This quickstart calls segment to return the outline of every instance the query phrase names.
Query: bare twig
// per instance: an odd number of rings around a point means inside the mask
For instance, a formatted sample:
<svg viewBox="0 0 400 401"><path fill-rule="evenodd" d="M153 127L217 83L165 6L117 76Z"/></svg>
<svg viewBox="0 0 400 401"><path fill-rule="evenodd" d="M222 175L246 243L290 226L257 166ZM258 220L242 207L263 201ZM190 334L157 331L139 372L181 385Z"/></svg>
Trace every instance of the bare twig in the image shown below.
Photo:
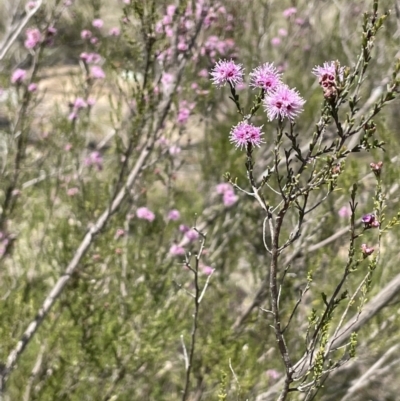
<svg viewBox="0 0 400 401"><path fill-rule="evenodd" d="M352 399L356 393L364 387L370 384L371 377L374 376L383 364L386 364L387 361L393 353L397 352L399 347L398 343L387 350L368 370L359 378L357 380L347 391L346 395L342 399L342 401L348 401Z"/></svg>

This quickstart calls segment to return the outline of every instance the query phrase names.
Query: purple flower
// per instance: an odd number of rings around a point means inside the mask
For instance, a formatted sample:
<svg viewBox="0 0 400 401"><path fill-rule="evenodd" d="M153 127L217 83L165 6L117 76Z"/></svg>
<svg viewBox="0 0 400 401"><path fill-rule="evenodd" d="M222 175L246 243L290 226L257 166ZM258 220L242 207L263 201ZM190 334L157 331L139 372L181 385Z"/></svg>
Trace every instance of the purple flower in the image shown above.
<svg viewBox="0 0 400 401"><path fill-rule="evenodd" d="M78 115L76 111L71 112L68 116L68 120L73 121L77 119Z"/></svg>
<svg viewBox="0 0 400 401"><path fill-rule="evenodd" d="M281 27L278 31L278 34L283 37L286 37L288 33L286 29L282 28Z"/></svg>
<svg viewBox="0 0 400 401"><path fill-rule="evenodd" d="M210 275L214 272L214 269L213 268L209 266L201 265L200 268L204 274L209 276Z"/></svg>
<svg viewBox="0 0 400 401"><path fill-rule="evenodd" d="M83 108L87 107L87 105L86 101L82 98L78 97L79 98L76 98L73 105L74 109L78 110Z"/></svg>
<svg viewBox="0 0 400 401"><path fill-rule="evenodd" d="M178 155L181 151L181 148L180 147L176 145L172 145L169 149L169 154L172 156Z"/></svg>
<svg viewBox="0 0 400 401"><path fill-rule="evenodd" d="M92 22L92 26L99 29L102 28L102 27L104 23L101 19L94 19Z"/></svg>
<svg viewBox="0 0 400 401"><path fill-rule="evenodd" d="M267 375L270 379L275 380L279 378L280 377L280 373L277 370L273 369L268 369L266 372Z"/></svg>
<svg viewBox="0 0 400 401"><path fill-rule="evenodd" d="M92 37L92 32L89 30L82 30L81 33L81 38L84 39L88 39Z"/></svg>
<svg viewBox="0 0 400 401"><path fill-rule="evenodd" d="M208 73L207 69L203 69L198 72L198 76L204 78L208 77Z"/></svg>
<svg viewBox="0 0 400 401"><path fill-rule="evenodd" d="M271 39L271 45L275 47L279 46L281 43L281 39L279 37L275 37Z"/></svg>
<svg viewBox="0 0 400 401"><path fill-rule="evenodd" d="M180 124L184 124L187 122L191 112L195 106L195 103L189 103L186 101L181 101L179 104L178 114L177 118L177 122Z"/></svg>
<svg viewBox="0 0 400 401"><path fill-rule="evenodd" d="M289 18L293 15L297 13L297 8L295 7L292 7L288 8L283 11L283 15L285 18Z"/></svg>
<svg viewBox="0 0 400 401"><path fill-rule="evenodd" d="M175 256L184 255L185 253L185 252L184 248L176 244L173 244L170 248L169 252L170 254Z"/></svg>
<svg viewBox="0 0 400 401"><path fill-rule="evenodd" d="M179 231L183 233L185 233L189 231L190 229L191 228L183 224L182 223L179 227Z"/></svg>
<svg viewBox="0 0 400 401"><path fill-rule="evenodd" d="M223 202L224 206L229 207L236 203L238 201L238 197L235 194L233 190L229 190L231 191L226 191L223 195Z"/></svg>
<svg viewBox="0 0 400 401"><path fill-rule="evenodd" d="M26 70L20 69L16 69L13 73L11 77L11 83L14 84L21 84L24 80L26 76Z"/></svg>
<svg viewBox="0 0 400 401"><path fill-rule="evenodd" d="M180 213L177 209L173 209L168 212L168 217L167 215L168 220L175 221L180 219Z"/></svg>
<svg viewBox="0 0 400 401"><path fill-rule="evenodd" d="M228 82L233 86L243 82L243 69L241 64L236 64L231 60L229 61L225 60L221 60L217 62L214 68L210 74L212 77L213 84L220 87L225 85Z"/></svg>
<svg viewBox="0 0 400 401"><path fill-rule="evenodd" d="M343 218L350 217L351 213L351 210L349 206L344 206L338 211L338 215Z"/></svg>
<svg viewBox="0 0 400 401"><path fill-rule="evenodd" d="M80 59L84 61L89 64L97 64L101 62L101 56L97 53L88 53L84 52L80 54Z"/></svg>
<svg viewBox="0 0 400 401"><path fill-rule="evenodd" d="M171 16L169 17L173 17L175 13L176 9L176 6L173 4L169 5L168 4L166 11L166 15Z"/></svg>
<svg viewBox="0 0 400 401"><path fill-rule="evenodd" d="M137 209L136 214L137 218L149 221L150 222L152 222L155 218L155 214L146 207L141 207Z"/></svg>
<svg viewBox="0 0 400 401"><path fill-rule="evenodd" d="M25 47L28 49L32 49L36 47L38 45L42 38L42 36L38 28L31 28L31 29L27 29L26 34L26 39L24 43Z"/></svg>
<svg viewBox="0 0 400 401"><path fill-rule="evenodd" d="M91 73L92 78L97 79L103 79L105 78L105 74L103 70L100 66L95 66L97 65L93 66L92 66L90 70L90 75Z"/></svg>
<svg viewBox="0 0 400 401"><path fill-rule="evenodd" d="M376 163L370 163L370 167L372 171L375 175L375 176L380 177L383 165L383 163L384 162L380 161Z"/></svg>
<svg viewBox="0 0 400 401"><path fill-rule="evenodd" d="M305 103L305 101L295 89L291 89L286 85L281 85L275 90L266 96L264 100L264 104L269 120L271 121L275 119L282 119L287 118L293 122L297 115L303 111L303 106Z"/></svg>
<svg viewBox="0 0 400 401"><path fill-rule="evenodd" d="M373 214L367 214L363 216L361 220L364 224L364 227L368 229L369 228L374 228L379 227L379 223L376 219L375 215Z"/></svg>
<svg viewBox="0 0 400 401"><path fill-rule="evenodd" d="M235 195L233 186L231 184L227 183L221 183L216 186L216 190L218 194L223 195L223 202L224 206L229 207L231 206L238 201L238 197Z"/></svg>
<svg viewBox="0 0 400 401"><path fill-rule="evenodd" d="M234 144L236 148L243 148L250 144L254 146L260 147L260 144L264 142L262 139L262 133L261 131L262 127L257 127L242 120L237 126L233 127L230 133L230 142Z"/></svg>
<svg viewBox="0 0 400 401"><path fill-rule="evenodd" d="M26 6L27 6L27 7L29 10L34 9L37 5L36 1L29 1Z"/></svg>
<svg viewBox="0 0 400 401"><path fill-rule="evenodd" d="M228 191L233 191L233 186L231 184L227 183L221 183L216 186L216 192L221 195Z"/></svg>
<svg viewBox="0 0 400 401"><path fill-rule="evenodd" d="M114 27L109 30L109 35L112 36L119 36L120 34L120 28L116 27Z"/></svg>
<svg viewBox="0 0 400 401"><path fill-rule="evenodd" d="M376 172L376 171L380 172L382 168L383 164L383 163L384 162L380 161L376 163L370 163L370 167L372 171Z"/></svg>
<svg viewBox="0 0 400 401"><path fill-rule="evenodd" d="M57 32L57 29L55 27L51 26L47 28L47 33L46 31L47 36L55 36Z"/></svg>
<svg viewBox="0 0 400 401"><path fill-rule="evenodd" d="M188 49L188 45L184 42L182 41L178 43L177 48L179 51L183 52L187 50Z"/></svg>
<svg viewBox="0 0 400 401"><path fill-rule="evenodd" d="M370 224L375 220L375 216L372 214L366 214L368 215L364 215L361 220L365 224Z"/></svg>
<svg viewBox="0 0 400 401"><path fill-rule="evenodd" d="M370 255L374 252L374 248L373 247L369 247L365 244L362 244L361 246L361 250L365 258L366 257Z"/></svg>
<svg viewBox="0 0 400 401"><path fill-rule="evenodd" d="M180 124L185 124L188 120L191 111L187 107L183 107L179 109L177 118L177 122Z"/></svg>
<svg viewBox="0 0 400 401"><path fill-rule="evenodd" d="M186 238L191 242L192 242L199 238L199 234L196 230L192 228L193 229L189 229L185 234Z"/></svg>
<svg viewBox="0 0 400 401"><path fill-rule="evenodd" d="M263 89L268 92L268 91L276 89L281 83L280 75L276 69L273 63L266 63L256 68L249 74L250 78L250 86L254 88L259 88Z"/></svg>
<svg viewBox="0 0 400 401"><path fill-rule="evenodd" d="M94 165L100 171L102 170L103 166L103 158L99 151L93 151L95 152L91 152L89 156L84 160L85 165L89 167L90 166Z"/></svg>
<svg viewBox="0 0 400 401"><path fill-rule="evenodd" d="M28 91L31 92L35 92L37 89L37 84L35 83L30 83L28 86Z"/></svg>
<svg viewBox="0 0 400 401"><path fill-rule="evenodd" d="M340 67L340 63L333 61L329 61L331 62L324 62L323 66L315 66L312 71L313 74L319 78L320 83L328 80L329 81L333 81L334 83L336 76L336 65L338 66L339 78L343 80L344 67Z"/></svg>
<svg viewBox="0 0 400 401"><path fill-rule="evenodd" d="M172 74L164 72L162 75L161 79L161 83L163 87L164 91L167 91L171 86L174 80L174 76Z"/></svg>

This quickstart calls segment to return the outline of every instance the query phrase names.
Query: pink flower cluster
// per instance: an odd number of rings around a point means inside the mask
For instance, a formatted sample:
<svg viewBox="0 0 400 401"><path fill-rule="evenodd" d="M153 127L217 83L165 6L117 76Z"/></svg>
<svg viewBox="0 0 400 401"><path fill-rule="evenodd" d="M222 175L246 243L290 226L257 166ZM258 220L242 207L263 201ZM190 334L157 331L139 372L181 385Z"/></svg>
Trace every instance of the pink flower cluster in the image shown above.
<svg viewBox="0 0 400 401"><path fill-rule="evenodd" d="M263 103L269 120L271 121L275 119L282 120L286 118L293 122L298 115L302 112L305 101L296 89L289 88L287 85L281 84L274 90L265 97Z"/></svg>
<svg viewBox="0 0 400 401"><path fill-rule="evenodd" d="M351 216L351 210L349 206L342 206L338 212L338 215L343 218L346 218Z"/></svg>
<svg viewBox="0 0 400 401"><path fill-rule="evenodd" d="M99 172L100 171L103 169L103 158L100 152L96 151L94 151L90 153L88 157L85 158L84 163L85 165L89 167L91 166L95 166Z"/></svg>
<svg viewBox="0 0 400 401"><path fill-rule="evenodd" d="M297 13L297 8L295 7L291 7L286 9L283 11L283 16L287 18L289 18Z"/></svg>
<svg viewBox="0 0 400 401"><path fill-rule="evenodd" d="M282 120L286 118L293 122L296 117L302 112L305 101L295 89L290 88L281 81L281 76L272 63L266 63L253 70L250 74L250 86L254 88L259 88L265 90L265 96L263 100L264 107L270 121L275 119ZM211 73L213 84L220 87L228 83L233 86L243 83L243 66L232 61L220 60L215 66ZM252 131L255 135L252 142L249 139L245 140L246 136L244 132L243 127L249 128L249 124L243 122L236 127L231 132L231 141L238 147L243 147L247 143L251 142L254 146L259 146L261 142L260 137L260 131L257 132L253 126Z"/></svg>
<svg viewBox="0 0 400 401"><path fill-rule="evenodd" d="M151 222L155 219L155 215L151 210L146 207L141 207L137 209L136 214L137 218L139 219L146 220L150 222Z"/></svg>
<svg viewBox="0 0 400 401"><path fill-rule="evenodd" d="M316 66L313 70L313 74L318 77L319 83L323 89L324 95L325 98L330 99L336 97L337 93L337 82L343 80L344 72L344 67L340 67L339 62L330 61L332 62L326 62L321 66Z"/></svg>
<svg viewBox="0 0 400 401"><path fill-rule="evenodd" d="M243 77L244 73L242 64L237 64L231 60L229 61L225 60L221 60L216 63L214 68L210 74L212 77L211 79L213 84L219 87L224 86L228 83L232 86L235 86L243 82Z"/></svg>
<svg viewBox="0 0 400 401"><path fill-rule="evenodd" d="M177 244L174 244L170 247L169 252L172 256L180 256L185 254L185 249L181 246Z"/></svg>
<svg viewBox="0 0 400 401"><path fill-rule="evenodd" d="M372 228L376 228L380 226L379 222L374 214L370 213L363 216L361 220L364 224L364 227L367 229Z"/></svg>
<svg viewBox="0 0 400 401"><path fill-rule="evenodd" d="M363 254L364 258L369 256L370 255L374 252L374 249L375 248L367 246L365 243L361 245L361 250Z"/></svg>
<svg viewBox="0 0 400 401"><path fill-rule="evenodd" d="M177 209L173 209L169 211L167 216L168 220L172 221L176 221L180 219L180 213Z"/></svg>
<svg viewBox="0 0 400 401"><path fill-rule="evenodd" d="M221 183L216 186L216 190L217 194L222 195L223 204L227 207L231 207L233 205L238 201L238 197L235 195L233 186L229 183Z"/></svg>
<svg viewBox="0 0 400 401"><path fill-rule="evenodd" d="M259 88L265 90L267 93L276 89L280 85L282 84L281 78L281 74L278 72L273 63L266 63L256 68L249 74L250 80L250 86L254 88Z"/></svg>
<svg viewBox="0 0 400 401"><path fill-rule="evenodd" d="M179 231L184 234L184 243L191 243L197 240L200 236L199 232L194 228L192 228L184 224L179 224ZM170 247L169 253L174 256L185 255L185 249L180 245L175 243ZM168 218L171 220L176 220L181 217L177 210L171 210L168 214ZM171 218L174 217L174 219Z"/></svg>
<svg viewBox="0 0 400 401"><path fill-rule="evenodd" d="M72 109L68 117L69 120L72 121L76 120L78 117L79 111L90 106L92 106L95 104L95 100L92 98L88 98L86 101L82 98L79 97L75 99L74 103L70 105L71 109Z"/></svg>
<svg viewBox="0 0 400 401"><path fill-rule="evenodd" d="M98 65L95 65L101 63L102 59L100 55L98 53L94 52L86 53L88 52L84 52L80 54L80 59L90 66L90 76L94 79L103 79L105 78L105 74L102 68Z"/></svg>
<svg viewBox="0 0 400 401"><path fill-rule="evenodd" d="M11 77L11 83L14 84L18 85L22 84L26 77L26 70L20 69L16 69L13 73Z"/></svg>
<svg viewBox="0 0 400 401"><path fill-rule="evenodd" d="M219 17L223 16L228 25L224 27L225 32L232 29L231 22L233 22L233 16L227 13L226 7L216 6L208 6L204 0L197 0L195 3L195 10L193 11L190 3L181 15L177 15L177 10L175 5L171 4L166 7L165 15L156 23L155 30L157 34L163 34L170 39L170 47L158 55L159 60L169 60L173 53L173 50L176 44L178 52L187 52L191 32L195 27L200 18L203 18L203 26L207 28L219 21ZM201 46L198 53L194 54L193 59L196 60L199 56L205 56L213 60L217 55L221 56L225 56L232 52L234 47L234 43L232 39L221 39L216 36L209 36ZM177 20L178 29L176 33L174 31L174 20ZM177 42L173 39L177 33Z"/></svg>
<svg viewBox="0 0 400 401"><path fill-rule="evenodd" d="M383 163L384 162L380 161L376 163L370 163L370 167L373 173L378 177L380 177L383 165Z"/></svg>
<svg viewBox="0 0 400 401"><path fill-rule="evenodd" d="M243 121L239 123L239 124L232 128L230 135L230 142L234 144L236 148L240 148L241 149L245 148L249 145L259 147L264 142L262 138L262 133L261 131L262 127L257 127L251 124L250 125L247 121Z"/></svg>
<svg viewBox="0 0 400 401"><path fill-rule="evenodd" d="M97 65L94 65L90 67L90 76L94 79L104 79L105 77L105 73L101 67Z"/></svg>
<svg viewBox="0 0 400 401"><path fill-rule="evenodd" d="M94 19L92 22L92 26L95 28L99 29L103 27L104 23L103 20L99 19Z"/></svg>
<svg viewBox="0 0 400 401"><path fill-rule="evenodd" d="M182 223L179 227L179 231L183 233L187 240L189 240L189 242L192 242L198 239L200 235L199 234L195 229L183 224Z"/></svg>
<svg viewBox="0 0 400 401"><path fill-rule="evenodd" d="M101 56L97 53L93 52L89 53L85 52L82 52L80 55L80 59L86 63L89 64L99 64L102 60Z"/></svg>
<svg viewBox="0 0 400 401"><path fill-rule="evenodd" d="M179 102L179 106L177 119L177 123L182 125L186 123L188 120L192 110L194 109L195 105L195 103L190 103L184 100Z"/></svg>
<svg viewBox="0 0 400 401"><path fill-rule="evenodd" d="M83 40L88 40L92 45L96 45L99 41L99 39L95 36L94 36L92 31L88 29L83 29L85 30L82 30L80 35ZM104 23L102 19L98 18L97 18L92 21L92 25L95 29L99 30L103 27ZM121 33L120 32L118 28L112 28L112 30L110 30L110 35L113 36L117 36Z"/></svg>
<svg viewBox="0 0 400 401"><path fill-rule="evenodd" d="M121 28L116 27L112 27L111 29L110 27L109 34L111 36L115 36L115 37L119 36L121 32L120 29Z"/></svg>
<svg viewBox="0 0 400 401"><path fill-rule="evenodd" d="M206 40L203 45L200 49L200 55L209 58L211 62L215 62L217 57L232 55L234 53L236 44L235 44L234 40L230 38L224 39L214 35L210 35Z"/></svg>
<svg viewBox="0 0 400 401"><path fill-rule="evenodd" d="M31 28L26 30L26 39L24 43L24 46L28 49L33 49L38 46L42 39L42 36L40 30L36 28Z"/></svg>

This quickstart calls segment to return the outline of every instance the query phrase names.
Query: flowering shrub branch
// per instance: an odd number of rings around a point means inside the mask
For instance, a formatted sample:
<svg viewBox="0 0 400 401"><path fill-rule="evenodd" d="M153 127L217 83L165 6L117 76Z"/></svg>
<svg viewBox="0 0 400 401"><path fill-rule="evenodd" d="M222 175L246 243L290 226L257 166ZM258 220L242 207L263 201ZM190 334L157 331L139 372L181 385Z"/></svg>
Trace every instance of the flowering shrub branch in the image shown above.
<svg viewBox="0 0 400 401"><path fill-rule="evenodd" d="M373 12L364 19L362 49L353 72L346 70L336 62L326 63L321 67L314 68L313 73L317 76L324 93L325 100L320 121L305 154L301 150L295 131L294 121L302 111L305 102L298 92L284 84L272 64L265 64L250 72L251 86L260 86L262 94L254 100L254 106L247 116L244 112L235 89L236 85L243 82L243 70L241 65L225 61L216 64L212 74L214 84L220 86L229 83L232 99L244 120L232 129L230 138L237 148L246 149L246 162L247 178L253 192L242 191L256 199L265 214L263 229L264 246L271 257L269 268L269 291L276 342L286 371L285 379L278 400L286 400L290 391L304 392L307 400L313 397L331 371L341 366L348 358L341 358L333 363L331 353L336 350L332 347L349 308L360 291L362 292L360 312L378 260L374 257L369 266L369 271L353 295L332 337L328 335L335 311L339 305L347 299L347 291L342 292L342 288L352 273L356 271L363 260L373 253L374 249L363 243L361 247L362 257L356 258L356 240L361 235L356 233L355 219L357 203L356 196L357 187L353 186L350 204L351 220L348 258L341 278L329 299L325 293L321 293L325 308L320 317L314 309L310 318L305 340L306 350L304 357L295 364L291 361L290 352L285 338L285 334L304 295L308 290L312 277L310 271L307 280L308 284L301 290L301 295L288 319L288 323L283 328L279 304L282 288L278 283L278 275L281 253L300 237L305 216L322 204L337 186L337 181L344 168L344 160L352 153L382 148L383 143L373 138L376 128L372 120L387 103L393 99L399 83L397 77L399 66L395 65L392 81L388 86L388 91L374 106L367 118L363 117L357 125L354 119L360 99L359 94L366 70L371 59L371 51L376 35L388 15L378 16L378 3L374 1ZM264 104L269 121L277 120L276 138L272 150L274 157L273 167L268 167L259 187L255 183L253 171L254 166L253 147L262 145L261 129L248 124L257 111L261 100ZM276 206L268 205L260 189L272 178L276 184L280 203ZM282 241L281 234L282 226L286 216L293 208L298 215L297 227L287 239ZM338 137L327 143L322 138L332 120ZM381 187L378 180L376 214L381 217L384 207ZM379 227L381 223L372 215L363 216L364 228ZM344 146L347 139L363 131L359 144L348 150ZM356 336L354 332L347 347L348 357L355 357ZM312 191L326 187L326 194L318 198L308 207ZM349 108L345 123L341 122L341 107L348 102ZM265 83L272 75L275 86L267 89ZM370 165L379 176L382 163ZM269 229L270 243L265 242L267 225ZM286 133L284 119L289 120L290 128ZM294 381L302 381L300 386L290 387ZM238 185L227 175L228 180L239 189ZM284 154L283 165L284 173L281 168L282 153ZM280 277L283 283L287 268ZM299 164L293 168L293 157ZM289 141L289 148L284 141L284 135ZM311 373L311 380L304 382ZM243 321L239 320L235 327Z"/></svg>

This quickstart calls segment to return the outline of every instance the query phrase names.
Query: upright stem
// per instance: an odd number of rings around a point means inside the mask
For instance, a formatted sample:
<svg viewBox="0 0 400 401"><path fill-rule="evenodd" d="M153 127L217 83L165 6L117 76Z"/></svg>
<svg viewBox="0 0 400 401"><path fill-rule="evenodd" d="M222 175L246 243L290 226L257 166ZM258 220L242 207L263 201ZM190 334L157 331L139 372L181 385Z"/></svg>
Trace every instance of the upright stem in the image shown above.
<svg viewBox="0 0 400 401"><path fill-rule="evenodd" d="M198 325L198 321L199 307L200 303L199 300L200 294L200 290L198 282L198 268L196 265L196 270L194 273L195 298L195 307L193 317L193 323L191 335L191 344L187 361L185 386L182 398L182 401L186 401L189 391L190 378L191 374L194 354L196 341L196 336Z"/></svg>
<svg viewBox="0 0 400 401"><path fill-rule="evenodd" d="M289 393L289 387L292 380L293 370L291 361L289 356L289 352L282 332L279 308L278 300L279 292L277 281L279 250L279 237L283 219L286 210L284 206L276 218L275 225L271 218L270 223L272 235L271 257L269 289L270 287L271 304L274 320L274 327L275 335L279 350L286 369L286 376L283 389L279 397L278 401L284 401Z"/></svg>
<svg viewBox="0 0 400 401"><path fill-rule="evenodd" d="M193 272L194 276L194 285L195 289L194 298L194 303L195 305L193 317L193 322L191 334L191 342L190 347L189 354L185 361L186 365L186 372L185 385L182 397L182 401L186 401L189 393L190 378L191 374L196 341L196 337L198 326L198 319L200 304L205 291L207 287L207 283L204 288L202 292L200 289L198 275L199 271L200 259L204 249L205 239L205 235L201 234L203 238L201 244L200 249L195 259L195 266L194 270L190 265L188 260L185 265Z"/></svg>

